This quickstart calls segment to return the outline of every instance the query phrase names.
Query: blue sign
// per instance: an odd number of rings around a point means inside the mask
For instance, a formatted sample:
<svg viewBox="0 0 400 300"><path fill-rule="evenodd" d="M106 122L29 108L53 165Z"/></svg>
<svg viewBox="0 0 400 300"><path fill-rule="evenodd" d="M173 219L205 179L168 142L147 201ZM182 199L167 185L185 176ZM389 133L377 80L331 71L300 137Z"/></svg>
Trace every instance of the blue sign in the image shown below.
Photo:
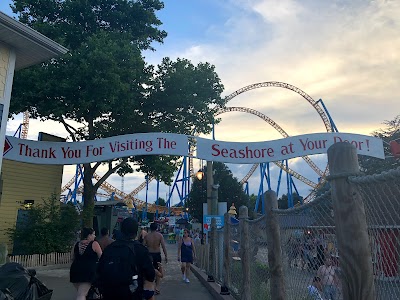
<svg viewBox="0 0 400 300"><path fill-rule="evenodd" d="M206 232L207 232L211 230L211 219L214 218L216 219L216 223L217 229L219 229L223 228L224 224L224 216L222 215L204 215L203 218L203 231Z"/></svg>

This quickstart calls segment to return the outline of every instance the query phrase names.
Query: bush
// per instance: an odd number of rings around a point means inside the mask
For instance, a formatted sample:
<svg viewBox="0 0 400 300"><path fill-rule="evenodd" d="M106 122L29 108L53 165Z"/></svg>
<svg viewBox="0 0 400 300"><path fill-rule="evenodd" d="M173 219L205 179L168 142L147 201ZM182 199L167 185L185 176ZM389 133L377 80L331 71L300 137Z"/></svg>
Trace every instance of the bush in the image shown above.
<svg viewBox="0 0 400 300"><path fill-rule="evenodd" d="M80 222L79 216L75 208L71 203L65 204L60 202L54 193L47 200L43 199L43 203L29 209L26 221L17 227L8 230L8 235L14 242L14 247L13 254L45 254L53 252L66 252L70 250L76 237L76 233L79 228Z"/></svg>

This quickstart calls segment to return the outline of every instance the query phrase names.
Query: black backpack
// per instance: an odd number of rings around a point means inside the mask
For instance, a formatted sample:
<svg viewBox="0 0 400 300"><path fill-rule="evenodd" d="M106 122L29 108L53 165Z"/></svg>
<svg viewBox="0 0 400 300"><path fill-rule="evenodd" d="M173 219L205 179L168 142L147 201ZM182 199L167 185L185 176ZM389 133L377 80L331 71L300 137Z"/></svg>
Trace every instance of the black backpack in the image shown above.
<svg viewBox="0 0 400 300"><path fill-rule="evenodd" d="M97 280L97 285L101 288L111 288L124 286L129 287L132 293L135 292L138 286L138 273L136 263L136 258L134 246L137 242L129 241L117 240L106 247L99 261L97 271L98 275Z"/></svg>

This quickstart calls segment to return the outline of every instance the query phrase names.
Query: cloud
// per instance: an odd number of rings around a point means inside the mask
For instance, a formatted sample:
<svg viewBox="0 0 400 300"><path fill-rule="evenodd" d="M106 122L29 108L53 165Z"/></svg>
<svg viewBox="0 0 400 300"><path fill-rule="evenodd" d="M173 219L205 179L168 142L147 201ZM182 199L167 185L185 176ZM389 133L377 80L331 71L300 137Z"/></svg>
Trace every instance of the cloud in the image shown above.
<svg viewBox="0 0 400 300"><path fill-rule="evenodd" d="M207 15L208 27L202 27L202 37L190 34L176 38L172 29L164 44L157 47L158 51L144 54L151 65L161 62L161 58L167 56L172 58L185 57L195 63L207 61L214 64L225 88L224 96L241 88L258 82L277 81L286 82L299 88L316 100L322 98L339 131L367 134L381 127L383 121L393 119L400 110L398 77L400 79L400 34L400 1L335 0L331 1L301 0L216 0L195 11L198 19ZM321 118L307 101L293 91L275 87L267 87L248 91L232 99L227 105L248 107L261 112L276 122L291 135L326 131ZM257 141L281 138L279 134L266 123L252 115L241 113L227 113L221 116L222 122L216 126L217 139L232 141ZM289 162L293 168L311 180L316 181L318 177L301 158ZM252 166L234 164L233 175L241 179ZM125 188L130 191L145 178L141 173L142 178L132 179L125 178ZM257 193L260 179L256 171L250 181L252 193ZM313 160L323 169L326 164L326 156L312 156ZM31 122L30 135L36 138L35 127L43 124ZM117 187L121 185L121 179L114 176L109 180ZM8 124L7 130L12 131L18 127L15 120ZM186 26L177 17L173 23L177 28ZM273 182L275 187L279 171L274 166ZM60 128L46 125L55 134ZM219 19L209 17L217 9ZM299 184L302 191L307 192L309 187ZM152 182L150 192L154 193L155 188ZM143 190L139 197L146 197ZM163 193L169 189L163 187Z"/></svg>

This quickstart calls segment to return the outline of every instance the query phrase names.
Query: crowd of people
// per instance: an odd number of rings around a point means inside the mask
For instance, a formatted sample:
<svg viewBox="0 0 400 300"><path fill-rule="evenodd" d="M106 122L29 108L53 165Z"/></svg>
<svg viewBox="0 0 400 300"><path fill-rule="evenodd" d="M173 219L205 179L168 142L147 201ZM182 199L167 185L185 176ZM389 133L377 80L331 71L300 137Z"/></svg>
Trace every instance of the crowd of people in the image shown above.
<svg viewBox="0 0 400 300"><path fill-rule="evenodd" d="M158 227L157 223L150 223L149 232L143 227L138 235L138 222L132 218L128 218L122 221L120 231L114 231L111 238L107 228L101 229L101 237L97 239L94 230L90 228L84 228L81 232L81 239L77 241L72 250L72 262L70 270L70 280L74 285L77 291L76 300L82 300L96 291L106 300L116 299L125 300L154 300L156 295L160 294L160 282L164 275L161 251L163 251L165 264L169 261L163 235L157 231ZM181 228L178 243L178 259L181 263L182 280L190 284L190 267L196 257L194 244L201 241L199 232Z"/></svg>
<svg viewBox="0 0 400 300"><path fill-rule="evenodd" d="M307 288L311 299L316 300L337 300L338 298L339 285L340 285L337 267L333 264L332 253L324 245L323 240L310 234L306 234L301 238L290 238L287 245L288 253L288 261L289 267L295 266L308 271L314 274L312 282Z"/></svg>

